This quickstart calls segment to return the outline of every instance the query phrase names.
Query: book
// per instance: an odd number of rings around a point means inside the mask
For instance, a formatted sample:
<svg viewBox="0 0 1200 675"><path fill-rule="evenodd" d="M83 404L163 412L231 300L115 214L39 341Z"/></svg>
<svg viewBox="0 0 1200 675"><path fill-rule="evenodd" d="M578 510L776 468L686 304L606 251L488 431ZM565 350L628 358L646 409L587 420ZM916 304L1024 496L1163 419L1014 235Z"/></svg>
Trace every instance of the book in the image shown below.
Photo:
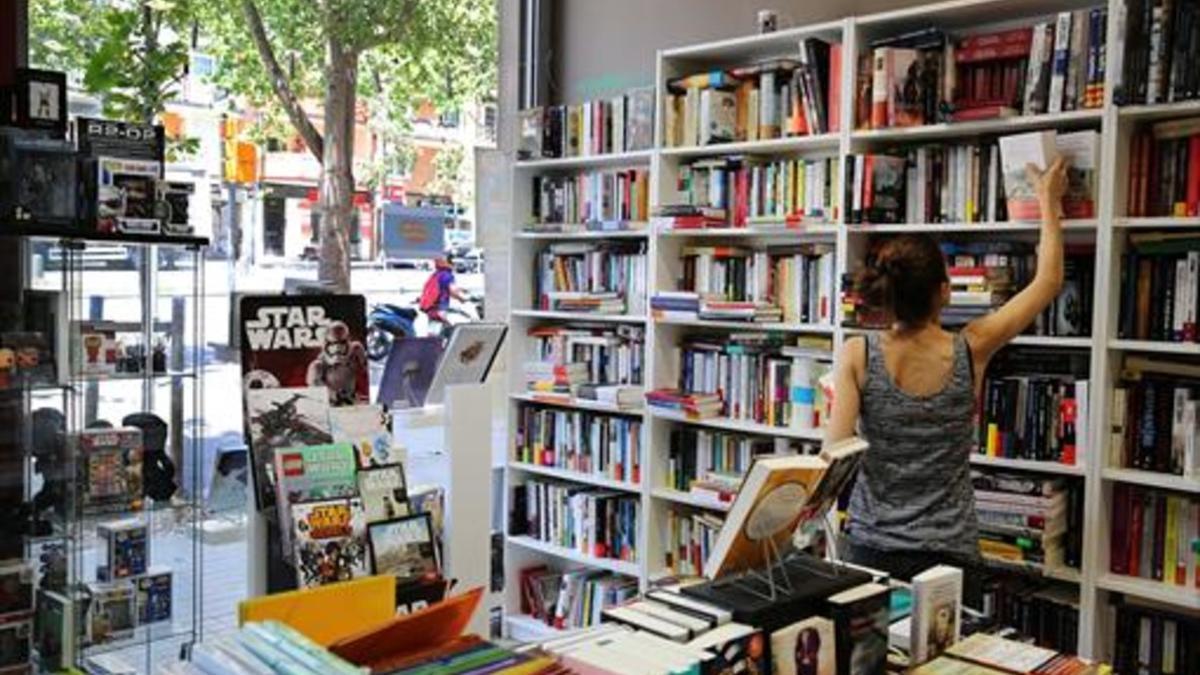
<svg viewBox="0 0 1200 675"><path fill-rule="evenodd" d="M92 513L140 510L144 502L144 486L142 470L143 439L141 430L134 427L109 429L87 429L79 432L77 438L83 469L82 501L84 510Z"/></svg>
<svg viewBox="0 0 1200 675"><path fill-rule="evenodd" d="M1058 653L1053 650L1019 642L984 633L976 633L957 642L946 649L946 654L962 660L1008 672L1032 672L1055 657Z"/></svg>
<svg viewBox="0 0 1200 675"><path fill-rule="evenodd" d="M714 661L706 663L707 672L724 673L722 672L768 673L768 651L762 631L752 626L735 623L726 623L691 640L687 645L690 648L708 651L714 655Z"/></svg>
<svg viewBox="0 0 1200 675"><path fill-rule="evenodd" d="M1055 138L1055 150L1066 161L1067 187L1062 200L1063 216L1067 218L1088 219L1096 217L1097 190L1099 171L1100 134L1093 130L1057 134Z"/></svg>
<svg viewBox="0 0 1200 675"><path fill-rule="evenodd" d="M854 474L867 444L856 437L827 446L819 456L789 456L756 459L740 489L714 547L705 563L704 576L714 579L733 573L762 568L766 563L760 542L767 538L774 540L776 548L782 552L790 550L792 534L799 524L828 509Z"/></svg>
<svg viewBox="0 0 1200 675"><path fill-rule="evenodd" d="M309 588L363 577L371 572L368 564L365 513L360 499L336 499L295 503L291 506L292 542L298 588Z"/></svg>
<svg viewBox="0 0 1200 675"><path fill-rule="evenodd" d="M537 159L543 156L542 140L543 136L543 120L545 113L542 107L534 107L519 111L519 138L517 154L520 159Z"/></svg>
<svg viewBox="0 0 1200 675"><path fill-rule="evenodd" d="M628 494L556 481L528 479L524 485L513 486L512 504L525 504L524 513L514 508L511 514L510 535L522 535L588 556L634 562L638 557L639 501ZM583 516L569 520L558 516L563 513L574 513Z"/></svg>
<svg viewBox="0 0 1200 675"><path fill-rule="evenodd" d="M598 414L585 411L556 409L537 406L521 406L518 413L514 459L523 463L555 468L636 484L641 479L642 453L641 440L642 424L640 420L622 416Z"/></svg>
<svg viewBox="0 0 1200 675"><path fill-rule="evenodd" d="M365 468L393 464L404 460L402 448L393 447L393 437L390 427L390 418L379 403L329 408L329 414L331 433L334 443L350 443L354 448L359 468Z"/></svg>
<svg viewBox="0 0 1200 675"><path fill-rule="evenodd" d="M396 576L398 584L408 584L437 576L440 570L430 514L422 513L368 525L372 564L375 573Z"/></svg>
<svg viewBox="0 0 1200 675"><path fill-rule="evenodd" d="M772 672L782 675L834 675L839 672L835 636L833 623L827 618L815 616L792 624L784 628L774 631L771 635Z"/></svg>
<svg viewBox="0 0 1200 675"><path fill-rule="evenodd" d="M1037 220L1041 217L1036 188L1028 176L1027 165L1031 164L1040 169L1045 170L1058 154L1055 131L1038 131L1029 133L1000 137L999 142L1008 215L1012 220Z"/></svg>
<svg viewBox="0 0 1200 675"><path fill-rule="evenodd" d="M253 468L252 474L257 505L261 509L274 505L278 488L275 471L277 450L288 447L327 444L333 441L329 419L329 405L325 389L318 387L248 389L245 394L248 436Z"/></svg>
<svg viewBox="0 0 1200 675"><path fill-rule="evenodd" d="M361 632L363 626L383 623L396 615L396 580L385 575L373 575L333 585L261 596L241 602L238 606L238 622L243 625L253 622L262 622L286 616L289 624L321 645L328 645L344 637Z"/></svg>
<svg viewBox="0 0 1200 675"><path fill-rule="evenodd" d="M913 620L910 650L910 661L914 664L924 663L940 655L960 638L960 614L962 606L963 573L961 569L940 565L913 576L912 583L913 609L912 614Z"/></svg>
<svg viewBox="0 0 1200 675"><path fill-rule="evenodd" d="M649 173L644 169L631 168L612 171L591 171L567 176L537 175L532 178L531 210L528 223L532 225L557 224L563 225L581 224L593 229L619 229L620 224L647 220L649 213Z"/></svg>
<svg viewBox="0 0 1200 675"><path fill-rule="evenodd" d="M393 617L386 621L373 624L367 628L338 640L329 646L330 652L352 663L363 665L375 669L377 665L415 652L432 644L443 644L464 632L482 597L483 588L476 588L413 613Z"/></svg>
<svg viewBox="0 0 1200 675"><path fill-rule="evenodd" d="M655 87L643 87L629 90L626 94L626 103L627 109L625 134L626 146L625 151L640 151L649 149L653 146L654 128Z"/></svg>
<svg viewBox="0 0 1200 675"><path fill-rule="evenodd" d="M404 467L400 464L392 464L359 469L357 473L358 495L363 502L368 524L390 520L409 515L409 508Z"/></svg>
<svg viewBox="0 0 1200 675"><path fill-rule="evenodd" d="M238 326L242 368L243 386L248 390L264 388L325 387L330 405L345 405L368 402L368 367L364 348L366 313L365 297L358 295L284 295L255 296L242 296L238 311Z"/></svg>
<svg viewBox="0 0 1200 675"><path fill-rule="evenodd" d="M283 505L303 502L358 496L357 467L353 446L345 443L305 446L281 449L275 453L275 474L277 478L277 503Z"/></svg>
<svg viewBox="0 0 1200 675"><path fill-rule="evenodd" d="M888 632L891 589L877 582L861 585L829 597L829 610L835 627L837 663L837 672L855 675L869 675L886 670L888 647Z"/></svg>
<svg viewBox="0 0 1200 675"><path fill-rule="evenodd" d="M1062 113L1066 91L1070 59L1070 40L1072 32L1072 23L1073 15L1071 11L1058 12L1054 27L1054 39L1052 57L1052 71L1046 112L1053 113Z"/></svg>

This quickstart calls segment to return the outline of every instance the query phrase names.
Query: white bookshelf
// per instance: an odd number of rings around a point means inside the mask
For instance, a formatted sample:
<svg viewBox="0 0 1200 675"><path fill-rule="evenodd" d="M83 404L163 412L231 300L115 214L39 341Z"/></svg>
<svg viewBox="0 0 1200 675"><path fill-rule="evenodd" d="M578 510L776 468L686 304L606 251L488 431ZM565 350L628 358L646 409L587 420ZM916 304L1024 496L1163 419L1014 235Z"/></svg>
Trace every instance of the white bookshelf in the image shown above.
<svg viewBox="0 0 1200 675"><path fill-rule="evenodd" d="M1125 218L1125 200L1130 134L1135 127L1150 121L1200 114L1200 102L1120 108L1112 104L1113 72L1108 72L1102 109L898 129L859 131L852 129L855 59L871 40L934 25L954 35L1002 29L1049 18L1059 11L1088 8L1100 3L1083 0L953 0L790 29L660 50L652 67L658 94L655 149L609 156L514 162L512 236L510 407L535 404L536 398L522 391L519 364L527 346L526 329L544 323L632 323L646 326L646 390L675 385L678 365L675 347L682 336L697 332L771 331L832 337L835 353L847 337L863 331L841 327L840 302L836 325L760 324L732 321L658 320L645 316L599 316L530 310L530 280L535 251L556 240L646 239L649 259L647 289L673 290L679 248L694 241L736 244L823 241L835 244L838 275L854 269L861 260L871 235L918 231L963 238L1034 241L1039 223L940 223L893 225L845 225L841 221L709 230L657 230L653 218L642 231L528 235L520 230L529 213L530 178L539 173L649 166L651 207L670 202L680 165L702 157L743 154L771 157L839 158L835 166L843 177L847 155L905 144L936 143L1044 129L1098 129L1102 135L1097 218L1065 221L1066 241L1095 243L1092 337L1019 336L1015 344L1086 351L1089 358L1088 438L1093 439L1080 465L971 455L972 465L1068 478L1084 482L1083 560L1081 569L1045 568L1042 574L1078 588L1080 612L1078 653L1099 659L1112 657L1109 595L1117 593L1187 611L1200 612L1200 591L1108 573L1111 486L1128 483L1195 495L1200 489L1193 479L1108 467L1109 399L1126 352L1200 358L1200 345L1117 340L1119 266L1127 233L1138 229L1200 228L1200 218ZM838 132L826 135L681 148L662 147L662 91L671 77L796 53L797 39L807 35L842 44L841 115ZM662 531L668 509L728 510L728 503L665 487L669 432L681 424L789 440L820 441L822 430L788 429L725 419L691 420L668 412L599 410L591 403L574 401L547 405L642 417L641 484L632 487L640 497L638 562L600 560L522 537L509 537L506 562L508 607L517 623L530 620L515 615L519 601L518 570L530 561L554 561L568 567L592 567L637 577L644 588L663 575ZM587 485L591 479L512 463L507 473L511 482L529 475L546 475ZM1117 48L1116 2L1110 2L1107 52L1110 65Z"/></svg>

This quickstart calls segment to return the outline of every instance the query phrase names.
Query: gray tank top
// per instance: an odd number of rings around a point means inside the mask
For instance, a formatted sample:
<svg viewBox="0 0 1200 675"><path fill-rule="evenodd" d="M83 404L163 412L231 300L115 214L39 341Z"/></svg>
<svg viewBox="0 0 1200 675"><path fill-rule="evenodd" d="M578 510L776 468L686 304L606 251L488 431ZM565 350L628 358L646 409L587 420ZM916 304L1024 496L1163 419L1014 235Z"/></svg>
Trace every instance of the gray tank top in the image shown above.
<svg viewBox="0 0 1200 675"><path fill-rule="evenodd" d="M961 334L954 336L954 356L950 377L941 391L928 396L914 396L900 389L886 368L879 333L868 333L865 384L861 393L861 435L870 443L851 496L849 509L848 536L853 543L886 551L934 551L978 557L978 530L969 460L975 441L973 376L968 344Z"/></svg>

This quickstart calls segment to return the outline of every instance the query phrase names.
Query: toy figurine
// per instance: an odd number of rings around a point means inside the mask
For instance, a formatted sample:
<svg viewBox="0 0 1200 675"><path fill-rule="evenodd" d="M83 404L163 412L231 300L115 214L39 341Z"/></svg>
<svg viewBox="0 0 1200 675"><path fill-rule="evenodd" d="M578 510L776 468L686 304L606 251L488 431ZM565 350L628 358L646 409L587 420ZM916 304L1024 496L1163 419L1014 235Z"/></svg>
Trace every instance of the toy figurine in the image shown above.
<svg viewBox="0 0 1200 675"><path fill-rule="evenodd" d="M357 386L360 375L367 368L367 357L361 341L352 341L348 326L344 322L334 321L326 328L322 350L316 359L309 365L306 379L309 386L323 386L328 387L331 405L350 405L357 402Z"/></svg>

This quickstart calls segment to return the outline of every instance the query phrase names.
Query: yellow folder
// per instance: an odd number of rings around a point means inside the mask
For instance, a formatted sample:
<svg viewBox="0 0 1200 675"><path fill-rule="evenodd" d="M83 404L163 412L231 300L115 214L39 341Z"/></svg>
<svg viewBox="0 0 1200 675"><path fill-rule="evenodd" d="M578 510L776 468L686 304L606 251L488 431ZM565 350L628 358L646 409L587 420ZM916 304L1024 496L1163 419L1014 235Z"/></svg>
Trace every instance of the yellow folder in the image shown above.
<svg viewBox="0 0 1200 675"><path fill-rule="evenodd" d="M239 624L273 619L285 623L322 646L327 646L343 638L388 620L395 615L395 577L391 575L379 575L318 587L253 598L240 603L238 614Z"/></svg>

